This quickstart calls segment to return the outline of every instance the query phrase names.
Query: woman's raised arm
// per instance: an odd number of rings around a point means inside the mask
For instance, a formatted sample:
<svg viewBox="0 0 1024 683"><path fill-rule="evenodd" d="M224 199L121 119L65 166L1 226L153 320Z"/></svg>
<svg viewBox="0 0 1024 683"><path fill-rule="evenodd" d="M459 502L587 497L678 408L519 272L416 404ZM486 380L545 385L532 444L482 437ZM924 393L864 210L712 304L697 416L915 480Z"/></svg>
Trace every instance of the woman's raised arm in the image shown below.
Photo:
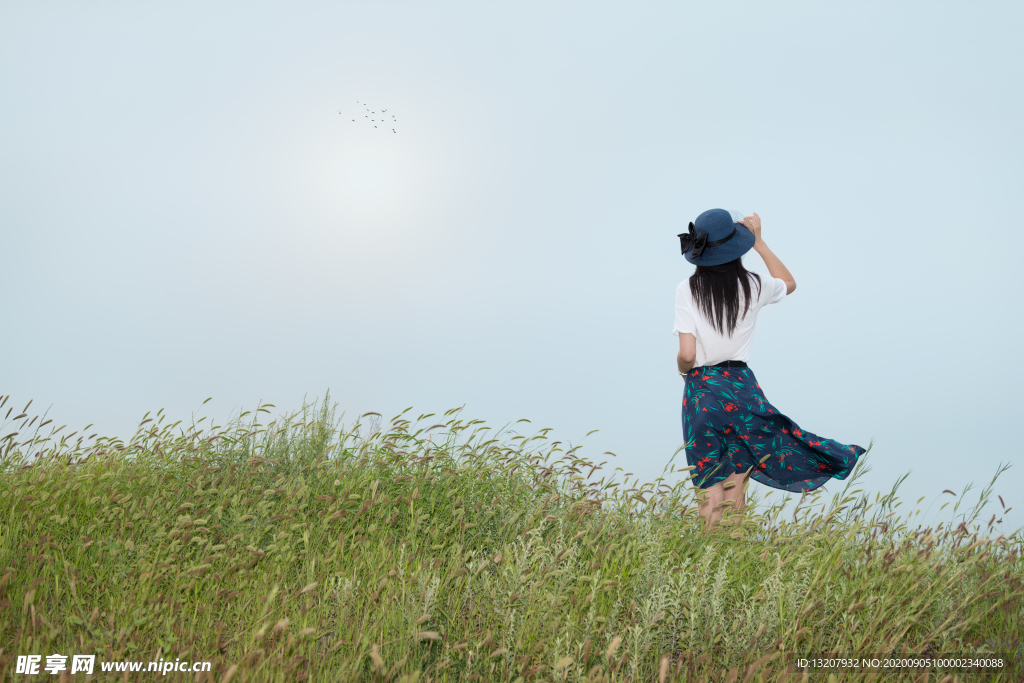
<svg viewBox="0 0 1024 683"><path fill-rule="evenodd" d="M770 249L761 237L761 220L756 212L751 216L746 217L739 222L746 226L755 235L755 242L753 248L763 259L771 276L783 280L787 286L787 295L793 292L796 287L795 280L787 268L781 261Z"/></svg>

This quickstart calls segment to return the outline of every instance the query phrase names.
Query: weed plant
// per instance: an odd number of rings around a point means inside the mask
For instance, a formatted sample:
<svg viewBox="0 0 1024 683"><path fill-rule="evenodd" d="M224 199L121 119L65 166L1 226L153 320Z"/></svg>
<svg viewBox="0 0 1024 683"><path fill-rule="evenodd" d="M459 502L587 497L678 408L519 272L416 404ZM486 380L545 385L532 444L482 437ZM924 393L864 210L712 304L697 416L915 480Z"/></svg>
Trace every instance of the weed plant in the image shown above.
<svg viewBox="0 0 1024 683"><path fill-rule="evenodd" d="M162 411L144 417L131 441L70 435L23 410L5 415L0 466L0 680L13 680L16 655L96 654L95 680L130 678L99 671L100 661L211 661L211 672L170 675L200 681L762 681L791 680L1021 681L1024 569L1021 532L990 539L981 516L993 489L987 486L974 508L960 510L964 494L955 497L954 520L926 529L897 514L899 481L888 495L871 497L855 487L864 462L837 496L802 500L792 515L756 497L708 533L703 530L690 481L666 484L675 456L663 477L649 484L609 479L604 466L548 441L547 430L498 440L480 420L458 420L459 409L410 421L398 415L381 430L377 413L368 413L347 429L327 400L263 424L271 404L237 416L225 426L171 423ZM971 672L946 668L808 671L796 667L794 658L810 656L938 657L968 655L1004 657L1003 671ZM130 680L158 680L159 674L133 673Z"/></svg>

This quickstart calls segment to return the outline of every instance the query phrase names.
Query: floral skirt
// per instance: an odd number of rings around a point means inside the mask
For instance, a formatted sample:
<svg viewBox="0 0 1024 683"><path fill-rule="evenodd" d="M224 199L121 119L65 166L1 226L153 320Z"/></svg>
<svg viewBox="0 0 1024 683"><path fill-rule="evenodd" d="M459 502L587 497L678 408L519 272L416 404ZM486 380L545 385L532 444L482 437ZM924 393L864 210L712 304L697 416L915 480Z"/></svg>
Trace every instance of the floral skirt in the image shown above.
<svg viewBox="0 0 1024 683"><path fill-rule="evenodd" d="M865 449L855 445L845 445L803 430L769 404L750 367L706 366L693 368L687 375L682 405L682 423L688 464L695 467L693 481L703 489L723 481L729 474L749 472L752 479L768 486L791 492L813 491L832 479L847 479Z"/></svg>

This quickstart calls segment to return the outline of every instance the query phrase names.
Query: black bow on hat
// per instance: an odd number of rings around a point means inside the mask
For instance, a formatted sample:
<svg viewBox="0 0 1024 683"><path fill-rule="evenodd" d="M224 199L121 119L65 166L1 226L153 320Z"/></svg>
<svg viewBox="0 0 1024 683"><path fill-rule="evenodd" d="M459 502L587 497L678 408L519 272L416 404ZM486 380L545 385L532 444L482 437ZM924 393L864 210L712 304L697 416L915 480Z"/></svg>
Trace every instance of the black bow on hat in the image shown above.
<svg viewBox="0 0 1024 683"><path fill-rule="evenodd" d="M688 227L688 233L683 233L678 235L681 243L681 251L683 255L692 248L694 257L700 257L707 245L708 237L708 233L695 233L695 224L691 221Z"/></svg>
<svg viewBox="0 0 1024 683"><path fill-rule="evenodd" d="M701 256L707 246L717 246L729 241L736 234L736 228L734 227L732 232L723 239L708 242L708 233L696 233L694 222L690 221L688 228L688 232L677 235L680 239L681 245L681 253L685 255L688 250L692 249L692 256L696 258Z"/></svg>

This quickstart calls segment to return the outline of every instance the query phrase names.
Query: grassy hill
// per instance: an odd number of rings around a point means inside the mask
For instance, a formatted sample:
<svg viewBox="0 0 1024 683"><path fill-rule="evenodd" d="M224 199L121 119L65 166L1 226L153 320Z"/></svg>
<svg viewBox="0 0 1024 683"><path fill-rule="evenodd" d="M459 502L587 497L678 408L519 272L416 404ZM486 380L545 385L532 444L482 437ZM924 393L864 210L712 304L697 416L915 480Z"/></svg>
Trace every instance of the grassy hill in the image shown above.
<svg viewBox="0 0 1024 683"><path fill-rule="evenodd" d="M211 672L167 674L181 681L598 681L953 680L1021 681L1024 625L1024 538L988 538L981 515L991 490L951 523L923 529L897 514L897 493L870 498L849 481L840 496L782 517L782 505L757 500L709 534L702 532L690 484L610 482L601 466L548 441L546 431L499 441L480 421L422 414L415 423L398 416L378 431L360 422L346 428L327 402L266 423L270 405L220 426L171 424L163 413L147 415L130 442L68 434L17 409L7 415L0 455L0 680L31 680L14 672L20 655L61 655L96 654L94 680L167 680L157 673L102 673L103 662L211 662ZM795 667L797 656L943 657L968 654L1003 656L1006 669L979 673L955 669L809 672Z"/></svg>

